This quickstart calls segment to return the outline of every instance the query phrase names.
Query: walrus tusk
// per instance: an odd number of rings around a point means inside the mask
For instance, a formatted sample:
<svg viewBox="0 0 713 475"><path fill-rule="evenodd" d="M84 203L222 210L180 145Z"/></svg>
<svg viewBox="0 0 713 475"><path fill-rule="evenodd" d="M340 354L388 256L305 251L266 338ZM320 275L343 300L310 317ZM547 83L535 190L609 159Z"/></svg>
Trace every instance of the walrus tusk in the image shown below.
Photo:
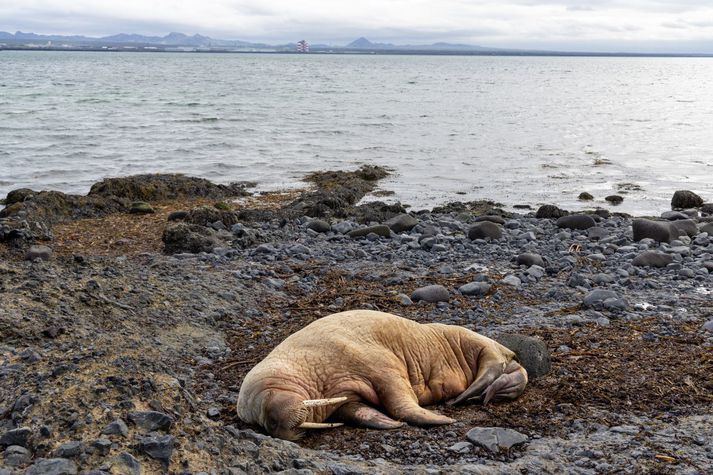
<svg viewBox="0 0 713 475"><path fill-rule="evenodd" d="M304 407L320 407L340 403L346 401L348 397L338 397L334 398L324 399L304 400L302 403Z"/></svg>
<svg viewBox="0 0 713 475"><path fill-rule="evenodd" d="M298 426L298 428L303 429L321 429L334 428L339 427L343 425L343 423L321 423L309 422L305 422Z"/></svg>

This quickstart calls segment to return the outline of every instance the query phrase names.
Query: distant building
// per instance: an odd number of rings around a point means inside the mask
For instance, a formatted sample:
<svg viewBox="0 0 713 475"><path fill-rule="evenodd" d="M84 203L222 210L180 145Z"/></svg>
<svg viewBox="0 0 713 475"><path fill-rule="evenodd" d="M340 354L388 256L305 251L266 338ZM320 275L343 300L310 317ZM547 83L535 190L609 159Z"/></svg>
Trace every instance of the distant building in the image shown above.
<svg viewBox="0 0 713 475"><path fill-rule="evenodd" d="M308 53L309 51L309 44L304 40L300 40L297 44L297 52L300 53Z"/></svg>

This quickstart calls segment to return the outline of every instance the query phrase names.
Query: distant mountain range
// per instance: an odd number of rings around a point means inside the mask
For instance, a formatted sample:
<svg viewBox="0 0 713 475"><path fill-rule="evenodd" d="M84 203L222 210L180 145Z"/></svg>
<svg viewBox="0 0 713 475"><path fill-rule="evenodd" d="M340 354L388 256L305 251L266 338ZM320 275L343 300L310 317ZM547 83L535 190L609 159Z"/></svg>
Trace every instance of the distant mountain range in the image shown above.
<svg viewBox="0 0 713 475"><path fill-rule="evenodd" d="M361 37L356 40L343 47L347 49L364 50L376 50L421 51L502 51L501 49L484 47L464 44L455 44L439 42L428 45L396 45L388 43L374 43L363 37Z"/></svg>
<svg viewBox="0 0 713 475"><path fill-rule="evenodd" d="M273 49L294 49L295 44L291 43L278 45L273 45L235 40L220 40L197 34L190 36L182 33L172 32L164 36L148 36L136 34L119 34L102 37L91 37L75 35L47 35L19 32L11 33L0 31L0 41L8 41L14 43L40 42L44 43L51 42L65 43L75 45L130 45L215 48ZM361 37L345 46L321 45L312 45L313 50L337 49L341 50L374 51L467 51L475 52L484 51L502 51L495 48L487 48L463 44L437 43L429 45L397 45L386 43L374 43L365 38Z"/></svg>

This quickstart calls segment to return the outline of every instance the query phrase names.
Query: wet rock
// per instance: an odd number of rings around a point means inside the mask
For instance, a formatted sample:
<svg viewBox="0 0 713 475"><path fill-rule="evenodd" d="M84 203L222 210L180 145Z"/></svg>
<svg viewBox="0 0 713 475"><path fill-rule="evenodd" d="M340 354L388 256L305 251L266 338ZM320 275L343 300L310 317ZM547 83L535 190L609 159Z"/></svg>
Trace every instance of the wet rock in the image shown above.
<svg viewBox="0 0 713 475"><path fill-rule="evenodd" d="M524 265L528 267L535 265L542 267L546 267L545 263L543 259L539 254L533 253L523 253L517 256L517 263L520 265Z"/></svg>
<svg viewBox="0 0 713 475"><path fill-rule="evenodd" d="M331 228L330 224L323 220L315 219L308 223L307 228L319 233L325 233L330 232Z"/></svg>
<svg viewBox="0 0 713 475"><path fill-rule="evenodd" d="M505 452L516 446L527 442L528 436L511 429L496 427L479 427L470 430L466 436L468 440L477 445L481 446L494 453Z"/></svg>
<svg viewBox="0 0 713 475"><path fill-rule="evenodd" d="M400 214L390 219L383 224L387 225L394 233L399 233L411 231L419 222L416 218L408 214Z"/></svg>
<svg viewBox="0 0 713 475"><path fill-rule="evenodd" d="M632 265L639 267L653 267L662 268L673 262L673 257L669 254L656 251L644 251L632 260Z"/></svg>
<svg viewBox="0 0 713 475"><path fill-rule="evenodd" d="M5 202L5 206L10 206L16 203L20 203L30 199L36 194L33 190L26 188L22 188L20 189L12 190L7 194Z"/></svg>
<svg viewBox="0 0 713 475"><path fill-rule="evenodd" d="M35 245L30 247L28 251L26 252L25 259L31 261L38 259L45 261L49 261L52 255L52 250L47 246L39 245Z"/></svg>
<svg viewBox="0 0 713 475"><path fill-rule="evenodd" d="M151 214L156 213L152 206L148 203L143 201L137 201L133 202L132 201L129 211L130 214Z"/></svg>
<svg viewBox="0 0 713 475"><path fill-rule="evenodd" d="M557 207L553 205L542 205L537 211L535 217L539 219L543 219L547 218L554 219L560 218L569 214L568 212Z"/></svg>
<svg viewBox="0 0 713 475"><path fill-rule="evenodd" d="M348 237L355 238L365 237L372 233L382 237L390 237L391 231L389 227L385 225L377 225L373 226L365 227L353 230L348 233Z"/></svg>
<svg viewBox="0 0 713 475"><path fill-rule="evenodd" d="M640 241L647 238L659 242L670 242L671 238L671 232L670 223L667 222L653 221L645 219L636 219L632 222L633 236L634 241Z"/></svg>
<svg viewBox="0 0 713 475"><path fill-rule="evenodd" d="M487 239L498 240L502 238L502 231L499 225L489 221L484 221L476 223L470 227L467 234L469 239L473 240L480 239Z"/></svg>
<svg viewBox="0 0 713 475"><path fill-rule="evenodd" d="M551 368L551 362L550 353L545 342L538 338L517 334L503 334L496 338L496 341L516 353L520 364L527 370L529 379L535 379L543 376L549 372Z"/></svg>
<svg viewBox="0 0 713 475"><path fill-rule="evenodd" d="M30 451L24 447L15 445L11 445L5 450L3 455L5 464L10 467L17 467L28 463L32 460L32 455Z"/></svg>
<svg viewBox="0 0 713 475"><path fill-rule="evenodd" d="M7 446L19 446L26 447L30 436L31 432L30 428L25 427L21 427L7 431L0 438L0 446L6 447Z"/></svg>
<svg viewBox="0 0 713 475"><path fill-rule="evenodd" d="M556 225L561 228L575 229L578 230L585 230L595 226L596 224L595 220L589 215L575 214L577 215L572 215L564 216L560 218L556 221Z"/></svg>
<svg viewBox="0 0 713 475"><path fill-rule="evenodd" d="M203 206L194 209L189 212L185 219L186 223L202 226L209 226L216 227L220 226L221 229L226 229L239 222L239 214L231 210L220 209L210 206Z"/></svg>
<svg viewBox="0 0 713 475"><path fill-rule="evenodd" d="M61 458L53 458L51 459L38 459L33 465L29 467L25 473L25 475L76 475L78 471L76 464L69 460Z"/></svg>
<svg viewBox="0 0 713 475"><path fill-rule="evenodd" d="M624 200L623 196L617 195L610 195L605 197L605 200L613 205L617 205L621 204Z"/></svg>
<svg viewBox="0 0 713 475"><path fill-rule="evenodd" d="M708 234L709 236L713 236L713 223L706 223L708 224L704 224L700 229L701 234L702 233L704 232Z"/></svg>
<svg viewBox="0 0 713 475"><path fill-rule="evenodd" d="M713 203L704 203L701 207L701 211L702 213L710 215L713 214Z"/></svg>
<svg viewBox="0 0 713 475"><path fill-rule="evenodd" d="M107 425L101 432L101 434L106 435L120 435L124 437L128 436L128 428L124 421L120 419L116 419Z"/></svg>
<svg viewBox="0 0 713 475"><path fill-rule="evenodd" d="M489 292L491 288L490 284L483 282L472 282L462 286L458 288L459 292L463 295L470 296L484 296Z"/></svg>
<svg viewBox="0 0 713 475"><path fill-rule="evenodd" d="M675 192L672 198L671 205L672 209L676 209L697 208L701 207L704 203L703 199L700 196L693 192L688 190L680 190Z"/></svg>
<svg viewBox="0 0 713 475"><path fill-rule="evenodd" d="M118 455L112 459L110 471L111 475L142 475L142 468L140 463L131 455L125 452Z"/></svg>
<svg viewBox="0 0 713 475"><path fill-rule="evenodd" d="M174 450L175 438L170 435L166 435L162 436L152 436L139 439L138 450L152 458L160 461L167 465L170 463L170 459Z"/></svg>
<svg viewBox="0 0 713 475"><path fill-rule="evenodd" d="M164 244L164 252L171 254L186 252L194 253L207 252L211 252L214 248L219 247L221 243L216 236L214 231L205 227L191 224L179 223L178 224L170 225L165 229L162 239Z"/></svg>
<svg viewBox="0 0 713 475"><path fill-rule="evenodd" d="M175 199L204 197L216 199L250 195L245 189L253 184L247 183L232 183L228 185L215 184L205 179L175 174L146 174L115 178L109 178L95 184L90 188L89 196L118 197L136 201L158 201Z"/></svg>
<svg viewBox="0 0 713 475"><path fill-rule="evenodd" d="M165 431L169 430L174 420L168 415L164 413L156 411L139 411L137 412L132 412L128 413L128 417L129 421L138 427L146 431L164 430Z"/></svg>
<svg viewBox="0 0 713 475"><path fill-rule="evenodd" d="M585 201L589 201L594 199L593 195L587 192L582 192L578 197L579 200Z"/></svg>
<svg viewBox="0 0 713 475"><path fill-rule="evenodd" d="M444 287L440 285L430 285L416 289L411 296L411 300L415 302L422 301L432 303L449 301L450 297L448 290Z"/></svg>

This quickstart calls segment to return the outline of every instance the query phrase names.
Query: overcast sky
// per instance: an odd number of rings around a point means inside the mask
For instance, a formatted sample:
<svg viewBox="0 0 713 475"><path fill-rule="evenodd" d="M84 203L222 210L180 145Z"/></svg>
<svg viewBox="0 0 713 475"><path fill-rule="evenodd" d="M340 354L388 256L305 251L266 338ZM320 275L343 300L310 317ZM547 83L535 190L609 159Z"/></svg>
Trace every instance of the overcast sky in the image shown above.
<svg viewBox="0 0 713 475"><path fill-rule="evenodd" d="M439 41L456 42L495 47L568 50L666 52L713 52L713 0L511 0L491 1L445 0L109 0L0 0L0 31L20 31L51 34L78 34L100 36L118 33L165 34L171 31L202 34L216 38L281 43L305 39L312 43L345 44L360 36L383 42L421 44Z"/></svg>

